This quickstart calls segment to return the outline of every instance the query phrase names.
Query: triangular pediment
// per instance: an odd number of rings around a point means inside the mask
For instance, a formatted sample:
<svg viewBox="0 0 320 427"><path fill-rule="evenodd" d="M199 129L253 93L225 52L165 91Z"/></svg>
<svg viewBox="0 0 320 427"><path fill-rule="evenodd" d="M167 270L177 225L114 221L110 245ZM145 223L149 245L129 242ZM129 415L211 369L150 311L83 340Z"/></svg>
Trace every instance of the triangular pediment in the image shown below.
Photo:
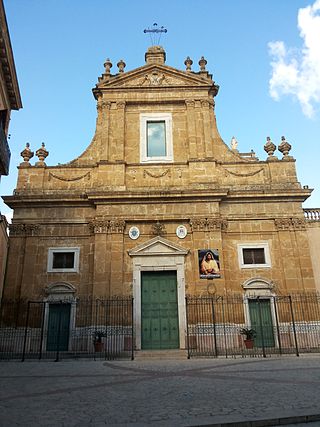
<svg viewBox="0 0 320 427"><path fill-rule="evenodd" d="M165 255L173 255L171 256L180 255L187 255L188 250L170 241L159 236L158 236L142 244L137 246L133 249L127 252L131 256L144 256Z"/></svg>
<svg viewBox="0 0 320 427"><path fill-rule="evenodd" d="M153 64L146 65L126 73L122 73L105 80L103 80L97 84L96 89L113 88L143 88L145 87L150 88L180 86L211 86L213 82L210 77L205 76L201 76L191 72L184 72L165 65Z"/></svg>

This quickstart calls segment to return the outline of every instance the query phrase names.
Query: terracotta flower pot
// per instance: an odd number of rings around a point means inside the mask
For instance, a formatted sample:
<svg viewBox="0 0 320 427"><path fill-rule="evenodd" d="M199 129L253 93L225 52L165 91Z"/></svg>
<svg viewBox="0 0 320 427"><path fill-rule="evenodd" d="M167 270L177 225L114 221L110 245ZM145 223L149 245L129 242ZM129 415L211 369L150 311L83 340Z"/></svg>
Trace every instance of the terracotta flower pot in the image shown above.
<svg viewBox="0 0 320 427"><path fill-rule="evenodd" d="M248 349L252 349L254 345L254 340L250 339L245 339L244 342L246 348Z"/></svg>

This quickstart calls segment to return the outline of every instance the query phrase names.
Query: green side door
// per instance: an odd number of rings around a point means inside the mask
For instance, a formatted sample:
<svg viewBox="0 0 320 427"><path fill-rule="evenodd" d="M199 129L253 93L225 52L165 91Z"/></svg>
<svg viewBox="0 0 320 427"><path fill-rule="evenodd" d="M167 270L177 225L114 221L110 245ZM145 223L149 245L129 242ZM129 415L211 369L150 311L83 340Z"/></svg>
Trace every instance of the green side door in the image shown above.
<svg viewBox="0 0 320 427"><path fill-rule="evenodd" d="M70 312L71 304L50 304L49 307L48 325L47 342L47 351L57 351L59 348L59 351L67 351L68 349L69 336L70 316Z"/></svg>
<svg viewBox="0 0 320 427"><path fill-rule="evenodd" d="M251 325L251 328L255 330L257 334L254 340L255 347L262 347L264 343L264 347L274 347L275 345L273 327L271 308L269 299L249 299L249 309Z"/></svg>
<svg viewBox="0 0 320 427"><path fill-rule="evenodd" d="M174 349L179 348L179 332L176 271L164 271L162 272L142 272L141 283L141 303L142 317L141 321L142 349Z"/></svg>

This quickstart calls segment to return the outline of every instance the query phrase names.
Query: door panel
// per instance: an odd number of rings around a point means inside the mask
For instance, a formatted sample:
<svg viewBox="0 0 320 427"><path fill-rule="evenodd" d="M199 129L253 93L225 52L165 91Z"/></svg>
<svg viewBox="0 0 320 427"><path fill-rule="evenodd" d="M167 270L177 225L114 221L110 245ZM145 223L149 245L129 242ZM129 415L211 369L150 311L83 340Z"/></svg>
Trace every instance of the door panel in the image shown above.
<svg viewBox="0 0 320 427"><path fill-rule="evenodd" d="M271 312L270 299L249 299L249 309L251 325L252 329L256 331L257 335L254 341L255 347L262 347L262 343L266 347L274 347L275 343L274 338L272 316Z"/></svg>
<svg viewBox="0 0 320 427"><path fill-rule="evenodd" d="M48 328L47 341L47 351L57 351L59 346L59 351L67 351L68 349L69 334L70 316L70 304L50 304L49 307Z"/></svg>
<svg viewBox="0 0 320 427"><path fill-rule="evenodd" d="M179 333L178 316L177 289L176 272L142 272L141 289L142 317L142 349L162 349L179 348Z"/></svg>

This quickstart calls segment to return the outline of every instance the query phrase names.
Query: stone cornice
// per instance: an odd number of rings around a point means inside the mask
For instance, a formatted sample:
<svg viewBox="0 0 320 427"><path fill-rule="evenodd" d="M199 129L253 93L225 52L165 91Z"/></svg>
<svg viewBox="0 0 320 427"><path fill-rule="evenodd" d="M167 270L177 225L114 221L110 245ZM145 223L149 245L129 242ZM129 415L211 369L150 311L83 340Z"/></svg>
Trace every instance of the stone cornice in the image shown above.
<svg viewBox="0 0 320 427"><path fill-rule="evenodd" d="M11 109L16 110L22 108L21 98L18 83L15 66L12 48L7 23L4 7L1 0L0 7L0 62L5 82Z"/></svg>

